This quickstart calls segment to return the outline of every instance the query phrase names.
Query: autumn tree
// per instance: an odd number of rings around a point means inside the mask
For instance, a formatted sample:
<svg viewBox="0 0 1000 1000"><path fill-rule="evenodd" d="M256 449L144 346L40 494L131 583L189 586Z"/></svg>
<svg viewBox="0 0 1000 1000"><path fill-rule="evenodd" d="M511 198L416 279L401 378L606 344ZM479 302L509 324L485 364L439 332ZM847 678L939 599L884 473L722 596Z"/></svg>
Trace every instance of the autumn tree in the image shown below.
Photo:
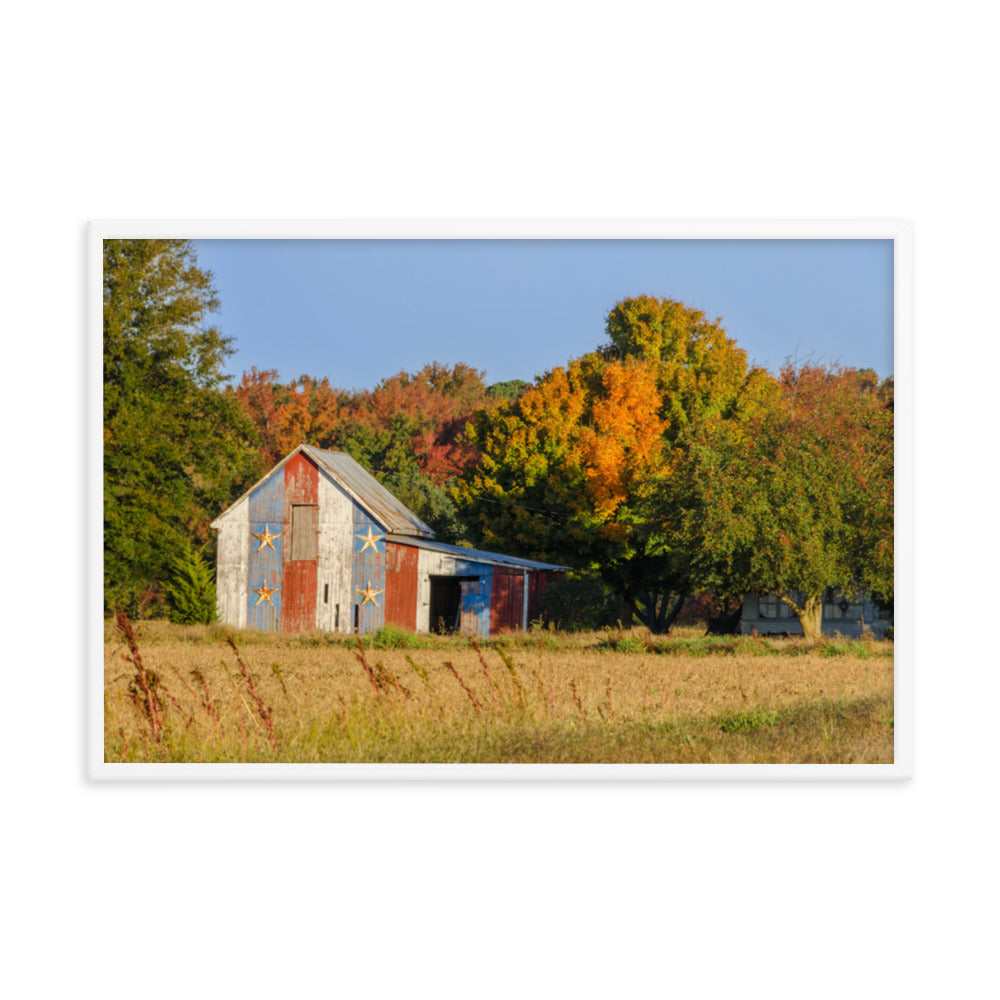
<svg viewBox="0 0 1000 1000"><path fill-rule="evenodd" d="M663 581L670 573L671 553L659 542L652 543L641 510L669 472L669 451L655 364L639 359L609 360L594 352L549 373L510 407L479 414L469 434L483 455L458 482L456 494L482 545L600 573L652 628L665 628L665 602L648 596L662 597Z"/></svg>
<svg viewBox="0 0 1000 1000"><path fill-rule="evenodd" d="M466 535L448 488L451 481L477 456L474 448L462 435L473 411L492 404L480 371L460 362L452 366L433 361L415 373L400 372L383 380L372 390L354 391L332 388L327 378L320 379L304 375L289 384L279 383L277 371L252 369L244 374L235 393L256 428L260 452L269 466L277 462L301 443L349 453L439 533L441 540L462 541Z"/></svg>
<svg viewBox="0 0 1000 1000"><path fill-rule="evenodd" d="M274 465L300 444L307 443L323 447L335 437L344 417L344 410L349 398L348 394L331 386L327 378L318 379L305 374L287 384L278 383L278 372L273 369L262 370L252 367L250 371L244 372L234 394L255 429L258 448L265 467Z"/></svg>
<svg viewBox="0 0 1000 1000"><path fill-rule="evenodd" d="M732 419L709 416L690 435L689 457L675 495L684 509L684 530L690 540L695 567L703 579L728 592L752 592L776 595L792 609L809 640L821 635L823 593L828 586L856 596L863 589L883 603L892 601L893 583L893 427L890 385L874 383L869 375L849 369L806 365L785 367L777 380L758 373L752 391L746 392Z"/></svg>
<svg viewBox="0 0 1000 1000"><path fill-rule="evenodd" d="M673 301L642 297L620 301L606 319L609 344L544 376L514 403L477 417L469 435L483 455L460 481L456 496L483 544L597 573L652 631L665 632L695 584L685 541L670 501L675 471L685 459L684 429L707 413L730 414L746 377L746 358L717 321L709 322L703 313Z"/></svg>
<svg viewBox="0 0 1000 1000"><path fill-rule="evenodd" d="M194 248L188 240L104 240L103 255L103 357L105 605L136 611L155 598L171 571L171 561L190 546L210 542L209 522L252 478L259 466L251 441L252 431L230 390L226 392L223 362L231 352L230 341L206 321L218 304L210 272L198 267Z"/></svg>

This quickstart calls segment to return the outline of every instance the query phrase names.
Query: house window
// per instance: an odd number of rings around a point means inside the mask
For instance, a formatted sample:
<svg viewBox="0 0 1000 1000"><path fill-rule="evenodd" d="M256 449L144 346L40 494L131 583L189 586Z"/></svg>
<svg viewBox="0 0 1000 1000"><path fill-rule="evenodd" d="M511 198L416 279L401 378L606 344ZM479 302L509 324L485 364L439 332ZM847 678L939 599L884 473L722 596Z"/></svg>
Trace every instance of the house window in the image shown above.
<svg viewBox="0 0 1000 1000"><path fill-rule="evenodd" d="M783 601L775 595L764 595L760 597L759 606L759 613L761 618L772 619L790 619L793 615L792 609Z"/></svg>

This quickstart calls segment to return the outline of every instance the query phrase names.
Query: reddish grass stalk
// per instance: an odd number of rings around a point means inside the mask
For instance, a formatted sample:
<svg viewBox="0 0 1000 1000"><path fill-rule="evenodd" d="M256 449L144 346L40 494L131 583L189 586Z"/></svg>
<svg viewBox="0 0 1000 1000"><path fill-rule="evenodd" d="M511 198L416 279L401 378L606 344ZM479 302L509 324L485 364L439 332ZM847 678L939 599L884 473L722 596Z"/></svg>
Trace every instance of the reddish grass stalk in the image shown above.
<svg viewBox="0 0 1000 1000"><path fill-rule="evenodd" d="M612 706L611 693L611 678L609 675L606 680L606 697L607 709L610 720L613 721L615 716Z"/></svg>
<svg viewBox="0 0 1000 1000"><path fill-rule="evenodd" d="M471 690L466 684L450 661L445 661L443 665L449 670L459 683L475 707L478 715L481 719L482 713L482 706Z"/></svg>
<svg viewBox="0 0 1000 1000"><path fill-rule="evenodd" d="M240 655L232 636L228 636L227 641L234 652L241 672L248 686L249 691L255 703L258 712L267 729L273 751L277 751L277 742L271 717L273 712L272 706L265 706Z"/></svg>
<svg viewBox="0 0 1000 1000"><path fill-rule="evenodd" d="M577 691L576 685L574 680L571 680L569 686L580 717L585 720L586 716L582 703Z"/></svg>
<svg viewBox="0 0 1000 1000"><path fill-rule="evenodd" d="M131 655L131 661L137 669L134 679L136 691L136 699L149 723L154 740L160 742L163 724L162 719L162 704L154 689L156 682L156 676L144 666L133 629L124 611L119 611L116 616L116 626L127 642Z"/></svg>
<svg viewBox="0 0 1000 1000"><path fill-rule="evenodd" d="M248 756L246 731L242 716L243 712L241 707L237 705L237 719L242 741L244 753L244 760L247 760Z"/></svg>
<svg viewBox="0 0 1000 1000"><path fill-rule="evenodd" d="M405 699L411 697L411 693L409 689L401 685L396 675L388 668L383 665L380 661L376 661L376 669L378 670L380 678L387 678L393 685L400 697Z"/></svg>
<svg viewBox="0 0 1000 1000"><path fill-rule="evenodd" d="M197 669L191 669L190 674L201 687L200 697L202 706L215 725L218 730L219 723L219 719L216 708L211 699L206 680L201 671Z"/></svg>
<svg viewBox="0 0 1000 1000"><path fill-rule="evenodd" d="M511 659L505 653L502 649L497 648L497 652L509 673L517 691L519 703L523 706L526 702L526 694Z"/></svg>
<svg viewBox="0 0 1000 1000"><path fill-rule="evenodd" d="M359 650L354 653L363 666L374 689L378 698L381 699L382 695L382 687L376 678L374 672L368 663L364 651L365 648L362 640L359 637L357 641Z"/></svg>
<svg viewBox="0 0 1000 1000"><path fill-rule="evenodd" d="M490 673L484 656L476 640L473 638L470 643L478 656L488 683L492 697L498 710L502 712L502 708L498 692Z"/></svg>

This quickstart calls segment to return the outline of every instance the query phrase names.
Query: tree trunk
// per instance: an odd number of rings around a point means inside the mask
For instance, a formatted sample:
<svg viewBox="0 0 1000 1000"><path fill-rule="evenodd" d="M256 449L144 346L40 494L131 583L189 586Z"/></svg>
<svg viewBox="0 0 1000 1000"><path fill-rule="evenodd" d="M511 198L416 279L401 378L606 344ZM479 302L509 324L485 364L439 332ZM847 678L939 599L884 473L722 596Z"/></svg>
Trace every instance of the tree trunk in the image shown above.
<svg viewBox="0 0 1000 1000"><path fill-rule="evenodd" d="M812 644L820 640L822 633L822 591L820 593L806 596L802 608L792 605L796 615L801 625L806 639Z"/></svg>
<svg viewBox="0 0 1000 1000"><path fill-rule="evenodd" d="M706 635L727 635L739 633L743 607L743 596L738 596L734 598L727 597L723 599L721 612L707 622ZM731 601L736 602L731 607Z"/></svg>
<svg viewBox="0 0 1000 1000"><path fill-rule="evenodd" d="M684 594L676 595L671 606L671 594L645 593L640 600L632 599L631 604L632 609L642 624L648 628L652 634L668 634L669 630L680 611L686 598Z"/></svg>
<svg viewBox="0 0 1000 1000"><path fill-rule="evenodd" d="M663 632L668 635L673 624L683 607L687 597L684 593L677 596L672 607L663 624ZM665 596L664 601L664 605L666 605L667 598Z"/></svg>

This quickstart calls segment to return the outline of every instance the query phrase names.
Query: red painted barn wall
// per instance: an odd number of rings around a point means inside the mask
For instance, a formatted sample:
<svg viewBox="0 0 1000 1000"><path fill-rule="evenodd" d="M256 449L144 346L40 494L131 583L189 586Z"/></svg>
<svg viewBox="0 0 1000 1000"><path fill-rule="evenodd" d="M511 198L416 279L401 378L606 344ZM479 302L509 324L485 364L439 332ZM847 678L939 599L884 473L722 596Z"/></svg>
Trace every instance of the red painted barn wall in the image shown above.
<svg viewBox="0 0 1000 1000"><path fill-rule="evenodd" d="M416 547L386 542L385 624L393 624L414 631L416 631L418 563L418 551Z"/></svg>
<svg viewBox="0 0 1000 1000"><path fill-rule="evenodd" d="M522 571L505 569L501 567L494 567L492 579L490 630L492 634L507 630L520 630L522 626L524 580Z"/></svg>
<svg viewBox="0 0 1000 1000"><path fill-rule="evenodd" d="M288 461L284 467L284 556L281 619L281 630L292 632L307 631L316 628L317 570L316 558L291 560L292 548L291 543L292 509L293 505L318 505L318 469L312 462L300 453Z"/></svg>

